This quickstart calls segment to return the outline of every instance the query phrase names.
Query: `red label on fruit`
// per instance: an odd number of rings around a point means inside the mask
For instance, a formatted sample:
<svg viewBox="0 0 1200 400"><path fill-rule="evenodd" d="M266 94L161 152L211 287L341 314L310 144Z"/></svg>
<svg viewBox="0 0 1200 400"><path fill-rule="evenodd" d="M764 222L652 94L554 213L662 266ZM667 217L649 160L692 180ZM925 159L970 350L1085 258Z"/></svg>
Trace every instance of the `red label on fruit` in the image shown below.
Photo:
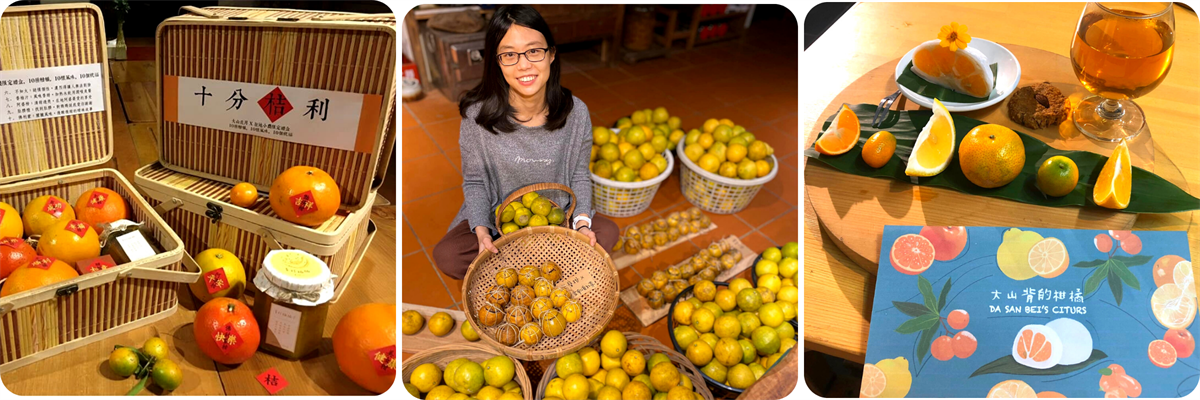
<svg viewBox="0 0 1200 400"><path fill-rule="evenodd" d="M100 271L110 268L117 265L110 255L103 255L103 256L88 260L82 260L77 263L77 269L83 274Z"/></svg>
<svg viewBox="0 0 1200 400"><path fill-rule="evenodd" d="M51 215L55 218L60 218L62 214L66 207L66 204L54 197L50 197L46 202L42 210L44 212Z"/></svg>
<svg viewBox="0 0 1200 400"><path fill-rule="evenodd" d="M395 345L389 346L374 350L371 353L372 363L377 374L381 376L388 375L395 375L396 371L396 349Z"/></svg>
<svg viewBox="0 0 1200 400"><path fill-rule="evenodd" d="M229 283L224 270L219 268L205 273L202 275L209 294L212 294L225 289L229 288Z"/></svg>
<svg viewBox="0 0 1200 400"><path fill-rule="evenodd" d="M243 341L231 322L226 324L226 325L215 330L213 334L213 339L223 354L227 354L231 351L241 346Z"/></svg>
<svg viewBox="0 0 1200 400"><path fill-rule="evenodd" d="M43 256L37 256L28 266L32 268L37 268L41 269L48 270L51 266L56 260L55 258Z"/></svg>
<svg viewBox="0 0 1200 400"><path fill-rule="evenodd" d="M18 248L18 247L25 242L21 238L11 237L6 237L4 238L0 238L0 246L7 246L14 249ZM0 211L0 217L2 217L3 211Z"/></svg>
<svg viewBox="0 0 1200 400"><path fill-rule="evenodd" d="M292 196L289 199L292 206L293 210L297 216L301 216L315 212L318 210L316 203L311 191L305 191L305 192Z"/></svg>
<svg viewBox="0 0 1200 400"><path fill-rule="evenodd" d="M273 367L258 376L257 379L267 390L272 396L287 386L288 384L287 380Z"/></svg>
<svg viewBox="0 0 1200 400"><path fill-rule="evenodd" d="M68 222L65 228L68 231L75 234L76 236L81 237L85 235L90 227L87 223L77 220L73 220Z"/></svg>
<svg viewBox="0 0 1200 400"><path fill-rule="evenodd" d="M108 199L108 195L99 191L93 191L88 201L87 206L91 208L95 208L99 209L104 207Z"/></svg>
<svg viewBox="0 0 1200 400"><path fill-rule="evenodd" d="M0 209L0 221L2 221L6 213L6 211L2 209Z"/></svg>

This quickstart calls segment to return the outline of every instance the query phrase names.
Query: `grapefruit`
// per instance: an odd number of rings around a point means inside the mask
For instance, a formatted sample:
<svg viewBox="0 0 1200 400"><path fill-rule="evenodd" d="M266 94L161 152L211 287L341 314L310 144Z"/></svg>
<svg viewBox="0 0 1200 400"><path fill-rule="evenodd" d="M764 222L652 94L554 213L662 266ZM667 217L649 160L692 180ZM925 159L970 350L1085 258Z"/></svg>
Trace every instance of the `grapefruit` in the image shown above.
<svg viewBox="0 0 1200 400"><path fill-rule="evenodd" d="M1167 283L1155 290L1151 299L1152 312L1161 325L1169 329L1186 329L1194 321L1197 311L1196 298L1185 294L1180 287L1173 283Z"/></svg>
<svg viewBox="0 0 1200 400"><path fill-rule="evenodd" d="M890 254L890 260L892 265L897 271L909 275L916 275L928 269L932 264L935 258L935 251L932 243L926 238L917 234L907 234L899 237L894 241Z"/></svg>
<svg viewBox="0 0 1200 400"><path fill-rule="evenodd" d="M1030 250L1028 254L1028 262L1033 271L1038 275L1047 279L1056 277L1064 273L1069 265L1069 256L1065 246L1061 240L1052 238L1046 238L1036 243Z"/></svg>
<svg viewBox="0 0 1200 400"><path fill-rule="evenodd" d="M123 219L128 219L129 215L128 206L123 198L118 193L106 188L98 187L81 193L75 204L76 218L96 228L97 224L108 223Z"/></svg>
<svg viewBox="0 0 1200 400"><path fill-rule="evenodd" d="M370 303L356 307L348 312L338 323L332 335L333 348L340 370L355 383L367 390L377 393L383 393L392 386L396 378L396 326L395 322L396 308L394 304Z"/></svg>
<svg viewBox="0 0 1200 400"><path fill-rule="evenodd" d="M21 214L17 210L7 203L0 202L0 237L15 237L20 238L24 236L24 227Z"/></svg>
<svg viewBox="0 0 1200 400"><path fill-rule="evenodd" d="M1161 368L1169 368L1175 364L1177 359L1177 352L1173 346L1167 341L1159 339L1150 342L1148 350L1148 355L1152 364Z"/></svg>
<svg viewBox="0 0 1200 400"><path fill-rule="evenodd" d="M1154 265L1152 274L1156 287L1160 287L1167 283L1174 283L1173 273L1176 265L1181 262L1186 260L1177 255L1165 255L1156 260ZM1106 236L1108 235L1100 234Z"/></svg>
<svg viewBox="0 0 1200 400"><path fill-rule="evenodd" d="M99 237L95 230L85 222L80 220L66 220L61 221L46 229L39 240L37 250L41 255L56 258L71 266L75 266L78 262L98 257L100 253Z"/></svg>
<svg viewBox="0 0 1200 400"><path fill-rule="evenodd" d="M243 264L234 254L224 249L213 248L203 251L194 258L201 270L201 279L189 285L190 289L203 303L217 297L240 298L246 284L246 278ZM210 293L210 287L217 290ZM222 272L213 272L220 269Z"/></svg>
<svg viewBox="0 0 1200 400"><path fill-rule="evenodd" d="M883 392L887 385L887 381L883 371L871 363L864 364L863 377L860 392L860 397L867 398L875 398L880 396Z"/></svg>

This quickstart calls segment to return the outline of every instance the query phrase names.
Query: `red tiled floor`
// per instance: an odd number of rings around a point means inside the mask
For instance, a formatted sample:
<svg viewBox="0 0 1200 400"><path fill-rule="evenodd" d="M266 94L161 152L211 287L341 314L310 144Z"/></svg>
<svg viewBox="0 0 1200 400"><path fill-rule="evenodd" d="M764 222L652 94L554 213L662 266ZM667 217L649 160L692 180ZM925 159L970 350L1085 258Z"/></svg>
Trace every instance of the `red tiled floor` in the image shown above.
<svg viewBox="0 0 1200 400"><path fill-rule="evenodd" d="M798 151L797 153L787 156L783 158L783 162L785 165L789 165L798 170L798 167L800 154Z"/></svg>
<svg viewBox="0 0 1200 400"><path fill-rule="evenodd" d="M657 88L649 81L637 79L614 84L607 87L612 93L638 107L655 109L660 103L668 98L666 94Z"/></svg>
<svg viewBox="0 0 1200 400"><path fill-rule="evenodd" d="M602 86L612 85L612 84L629 80L634 79L635 77L621 70L612 68L600 68L591 70L583 72Z"/></svg>
<svg viewBox="0 0 1200 400"><path fill-rule="evenodd" d="M671 175L661 183L651 203L651 210L660 211L677 205L681 202L687 202L680 190L679 174L672 171ZM675 168L686 168L681 165L679 160L675 158Z"/></svg>
<svg viewBox="0 0 1200 400"><path fill-rule="evenodd" d="M574 91L573 95L583 101L587 106L589 111L594 111L598 112L607 110L612 108L625 109L632 107L630 103L603 87L598 86Z"/></svg>
<svg viewBox="0 0 1200 400"><path fill-rule="evenodd" d="M447 308L453 305L455 301L446 290L439 279L439 274L429 261L424 252L419 252L402 258L403 272L402 286L403 296L402 302L440 308Z"/></svg>
<svg viewBox="0 0 1200 400"><path fill-rule="evenodd" d="M759 232L755 231L740 239L742 243L758 254L770 247L777 247L779 244L763 235Z"/></svg>
<svg viewBox="0 0 1200 400"><path fill-rule="evenodd" d="M432 123L426 123L425 128L434 142L443 150L455 149L459 147L459 140L461 124L461 118Z"/></svg>
<svg viewBox="0 0 1200 400"><path fill-rule="evenodd" d="M781 214L792 208L792 204L781 201L779 197L768 191L760 190L748 206L736 215L753 227L759 227L779 216Z"/></svg>
<svg viewBox="0 0 1200 400"><path fill-rule="evenodd" d="M433 246L444 236L458 211L463 203L463 194L461 190L453 189L403 204L402 211L406 219L411 225L415 234L425 246L426 250L432 250Z"/></svg>
<svg viewBox="0 0 1200 400"><path fill-rule="evenodd" d="M796 209L794 209L759 229L763 234L778 243L785 243L791 241L797 241L798 235L799 217Z"/></svg>
<svg viewBox="0 0 1200 400"><path fill-rule="evenodd" d="M769 144L775 149L774 155L777 157L789 155L798 151L798 143L795 136L786 134L771 125L763 125L753 132L759 140L763 140Z"/></svg>
<svg viewBox="0 0 1200 400"><path fill-rule="evenodd" d="M402 220L402 256L410 254L416 251L420 251L422 247L412 229L407 222Z"/></svg>
<svg viewBox="0 0 1200 400"><path fill-rule="evenodd" d="M406 106L400 109L400 113L402 114L401 125L403 128L407 128L417 126L418 124L417 120L413 116Z"/></svg>
<svg viewBox="0 0 1200 400"><path fill-rule="evenodd" d="M604 216L617 224L623 231L627 227L634 224L639 224L645 221L657 218L657 214L649 209L641 213L630 217L617 218L609 216Z"/></svg>
<svg viewBox="0 0 1200 400"><path fill-rule="evenodd" d="M593 80L582 73L578 72L574 72L572 73L565 73L561 75L560 80L561 86L573 90L582 89L599 85Z"/></svg>
<svg viewBox="0 0 1200 400"><path fill-rule="evenodd" d="M431 123L459 117L457 104L447 99L438 91L432 92L428 92L424 98L414 101L410 101L404 102L405 106L409 108L420 123L427 125Z"/></svg>
<svg viewBox="0 0 1200 400"><path fill-rule="evenodd" d="M599 111L591 110L589 105L589 109L593 114L591 122L592 126L599 126L612 127L615 122L619 119L630 115L632 111L624 109L624 107L613 107L603 111Z"/></svg>
<svg viewBox="0 0 1200 400"><path fill-rule="evenodd" d="M403 196L403 203L462 185L462 179L456 166L449 161L445 155L439 153L420 158L405 161L402 180Z"/></svg>
<svg viewBox="0 0 1200 400"><path fill-rule="evenodd" d="M799 205L798 192L798 172L790 166L784 165L780 167L775 178L771 181L764 185L764 188L775 194L782 200L793 206Z"/></svg>
<svg viewBox="0 0 1200 400"><path fill-rule="evenodd" d="M402 161L422 157L440 151L434 143L420 126L414 124L402 130Z"/></svg>
<svg viewBox="0 0 1200 400"><path fill-rule="evenodd" d="M463 298L462 294L463 280L454 279L442 273L441 277L449 292L451 297L453 298L456 303L461 302Z"/></svg>
<svg viewBox="0 0 1200 400"><path fill-rule="evenodd" d="M625 268L618 271L619 283L619 290L624 290L635 285L641 278L637 270L633 268Z"/></svg>
<svg viewBox="0 0 1200 400"><path fill-rule="evenodd" d="M645 328L642 332L656 339L668 348L672 348L669 331L668 332L667 321L668 317L664 317Z"/></svg>

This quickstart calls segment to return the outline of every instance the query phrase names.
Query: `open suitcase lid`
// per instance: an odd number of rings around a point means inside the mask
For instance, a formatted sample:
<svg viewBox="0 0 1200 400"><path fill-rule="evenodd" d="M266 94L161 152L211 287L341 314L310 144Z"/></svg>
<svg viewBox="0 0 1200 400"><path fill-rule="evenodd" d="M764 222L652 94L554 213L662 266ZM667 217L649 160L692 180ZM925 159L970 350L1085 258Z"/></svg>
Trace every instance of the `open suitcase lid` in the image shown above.
<svg viewBox="0 0 1200 400"><path fill-rule="evenodd" d="M231 184L248 182L267 193L276 176L288 168L305 164L328 172L340 186L342 210L361 209L383 178L395 144L396 20L392 14L362 14L297 10L225 7L182 7L186 13L160 23L156 37L160 127L157 133L160 163L172 170Z"/></svg>
<svg viewBox="0 0 1200 400"><path fill-rule="evenodd" d="M113 155L112 115L109 89L110 79L103 20L98 7L87 2L31 6L14 6L3 9L0 20L0 79L0 184L8 183L55 175L109 162Z"/></svg>

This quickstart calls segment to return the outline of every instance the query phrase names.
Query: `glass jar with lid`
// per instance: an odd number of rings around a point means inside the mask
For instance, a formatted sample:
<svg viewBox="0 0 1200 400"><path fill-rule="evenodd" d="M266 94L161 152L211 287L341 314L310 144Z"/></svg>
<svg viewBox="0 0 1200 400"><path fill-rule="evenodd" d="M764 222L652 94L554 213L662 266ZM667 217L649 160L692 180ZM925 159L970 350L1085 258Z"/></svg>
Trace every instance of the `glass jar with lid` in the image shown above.
<svg viewBox="0 0 1200 400"><path fill-rule="evenodd" d="M260 349L290 360L296 360L316 350L321 344L329 303L333 296L335 278L326 263L315 256L299 250L274 250L269 252L253 281L258 291L255 297L253 312L259 326L262 339Z"/></svg>

